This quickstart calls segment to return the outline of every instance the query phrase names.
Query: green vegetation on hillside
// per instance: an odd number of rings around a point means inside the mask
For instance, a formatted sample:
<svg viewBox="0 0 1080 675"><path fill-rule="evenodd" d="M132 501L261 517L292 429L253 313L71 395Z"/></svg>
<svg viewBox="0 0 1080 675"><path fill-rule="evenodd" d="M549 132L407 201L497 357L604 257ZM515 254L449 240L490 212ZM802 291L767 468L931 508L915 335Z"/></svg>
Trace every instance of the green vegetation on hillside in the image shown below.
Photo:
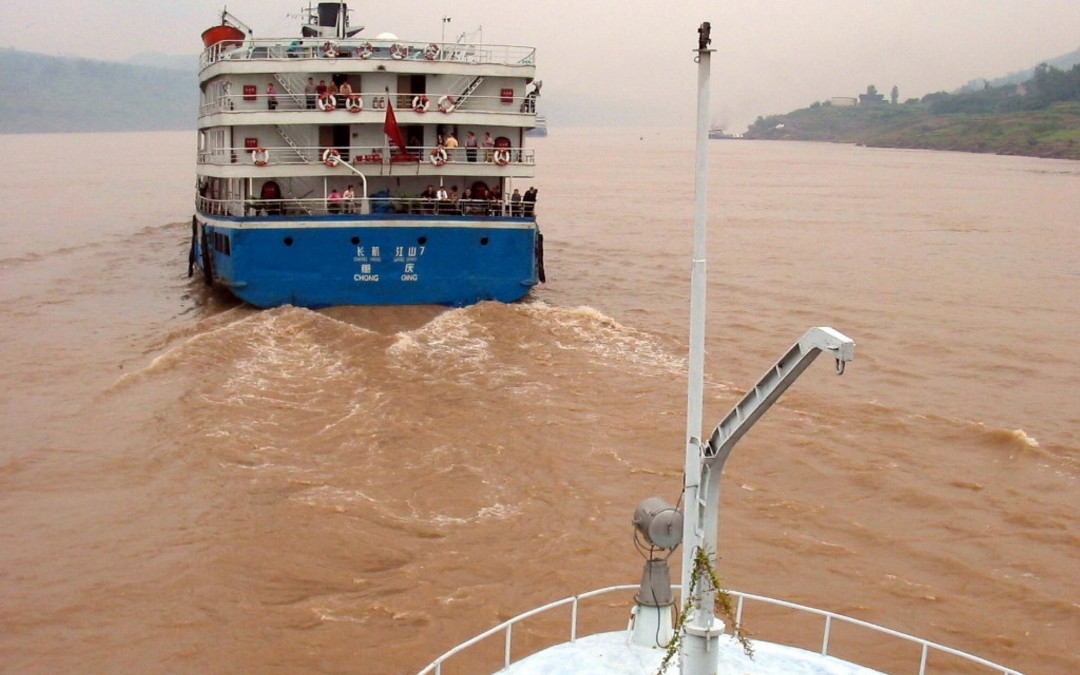
<svg viewBox="0 0 1080 675"><path fill-rule="evenodd" d="M875 101L876 90L872 85L857 107L817 103L785 115L759 118L745 134L746 138L847 142L871 146L948 150L1075 159L1080 159L1080 63L1067 70L1061 70L1043 64L1035 69L1034 77L1024 84L985 88L979 91L956 94L936 93L901 104Z"/></svg>

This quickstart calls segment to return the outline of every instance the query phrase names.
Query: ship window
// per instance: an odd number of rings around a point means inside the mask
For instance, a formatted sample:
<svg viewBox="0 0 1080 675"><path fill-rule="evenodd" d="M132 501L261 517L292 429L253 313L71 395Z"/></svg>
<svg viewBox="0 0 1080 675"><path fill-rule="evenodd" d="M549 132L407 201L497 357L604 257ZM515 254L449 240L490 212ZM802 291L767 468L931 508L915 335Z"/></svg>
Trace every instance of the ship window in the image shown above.
<svg viewBox="0 0 1080 675"><path fill-rule="evenodd" d="M293 242L293 238L291 237L286 237L283 239L283 243L287 246L292 246Z"/></svg>
<svg viewBox="0 0 1080 675"><path fill-rule="evenodd" d="M488 237L482 237L480 240L480 244L483 246L487 246L489 242L489 241Z"/></svg>
<svg viewBox="0 0 1080 675"><path fill-rule="evenodd" d="M426 244L427 240L426 236L422 236L417 239L417 243L422 246Z"/></svg>
<svg viewBox="0 0 1080 675"><path fill-rule="evenodd" d="M359 237L355 236L351 238L351 242L355 247L355 245L359 245L360 241Z"/></svg>

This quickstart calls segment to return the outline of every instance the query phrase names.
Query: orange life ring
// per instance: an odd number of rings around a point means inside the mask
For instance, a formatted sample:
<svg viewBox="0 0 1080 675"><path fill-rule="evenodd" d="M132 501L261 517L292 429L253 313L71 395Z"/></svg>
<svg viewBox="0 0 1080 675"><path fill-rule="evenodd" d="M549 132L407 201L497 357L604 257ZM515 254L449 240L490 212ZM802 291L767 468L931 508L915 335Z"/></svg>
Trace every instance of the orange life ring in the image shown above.
<svg viewBox="0 0 1080 675"><path fill-rule="evenodd" d="M440 112L448 114L456 110L457 104L456 100L452 96L444 95L439 100L438 105Z"/></svg>
<svg viewBox="0 0 1080 675"><path fill-rule="evenodd" d="M362 98L358 95L353 94L348 97L346 102L349 111L353 113L358 113L362 111L363 107Z"/></svg>
<svg viewBox="0 0 1080 675"><path fill-rule="evenodd" d="M322 159L325 165L331 167L336 167L340 160L340 155L339 151L333 148L327 148L322 155Z"/></svg>
<svg viewBox="0 0 1080 675"><path fill-rule="evenodd" d="M269 155L269 151L265 148L260 146L251 152L254 165L262 167L268 165Z"/></svg>
<svg viewBox="0 0 1080 675"><path fill-rule="evenodd" d="M447 152L443 147L439 147L432 150L430 154L430 160L433 165L437 167L443 166L446 162L448 158Z"/></svg>
<svg viewBox="0 0 1080 675"><path fill-rule="evenodd" d="M427 111L431 102L428 97L424 95L416 95L412 101L412 107L415 112L419 113L423 113Z"/></svg>
<svg viewBox="0 0 1080 675"><path fill-rule="evenodd" d="M510 160L510 151L506 149L495 150L494 157L495 163L500 166L504 166L508 164Z"/></svg>

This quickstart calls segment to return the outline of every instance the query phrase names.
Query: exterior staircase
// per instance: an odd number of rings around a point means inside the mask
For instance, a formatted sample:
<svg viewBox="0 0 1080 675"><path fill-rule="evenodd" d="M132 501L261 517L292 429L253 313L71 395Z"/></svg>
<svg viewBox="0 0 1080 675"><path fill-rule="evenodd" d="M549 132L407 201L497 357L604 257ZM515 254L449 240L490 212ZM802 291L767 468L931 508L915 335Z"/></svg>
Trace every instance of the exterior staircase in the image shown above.
<svg viewBox="0 0 1080 675"><path fill-rule="evenodd" d="M484 76L478 76L474 78L467 76L456 80L449 89L451 91L460 91L461 93L454 96L457 109L461 109L468 99L476 90L484 80Z"/></svg>

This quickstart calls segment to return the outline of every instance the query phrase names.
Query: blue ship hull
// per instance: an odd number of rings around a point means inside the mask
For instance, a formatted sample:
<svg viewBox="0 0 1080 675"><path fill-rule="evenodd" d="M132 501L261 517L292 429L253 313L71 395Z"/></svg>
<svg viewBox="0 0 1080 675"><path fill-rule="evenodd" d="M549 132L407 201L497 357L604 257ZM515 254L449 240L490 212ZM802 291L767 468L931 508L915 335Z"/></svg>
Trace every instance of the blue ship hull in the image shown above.
<svg viewBox="0 0 1080 675"><path fill-rule="evenodd" d="M242 300L259 307L290 305L314 308L338 305L377 305L436 304L462 306L485 300L511 302L522 298L542 279L542 239L534 218L473 218L409 215L350 215L297 218L265 217L233 217L198 214L193 224L192 255L208 281L225 287Z"/></svg>

